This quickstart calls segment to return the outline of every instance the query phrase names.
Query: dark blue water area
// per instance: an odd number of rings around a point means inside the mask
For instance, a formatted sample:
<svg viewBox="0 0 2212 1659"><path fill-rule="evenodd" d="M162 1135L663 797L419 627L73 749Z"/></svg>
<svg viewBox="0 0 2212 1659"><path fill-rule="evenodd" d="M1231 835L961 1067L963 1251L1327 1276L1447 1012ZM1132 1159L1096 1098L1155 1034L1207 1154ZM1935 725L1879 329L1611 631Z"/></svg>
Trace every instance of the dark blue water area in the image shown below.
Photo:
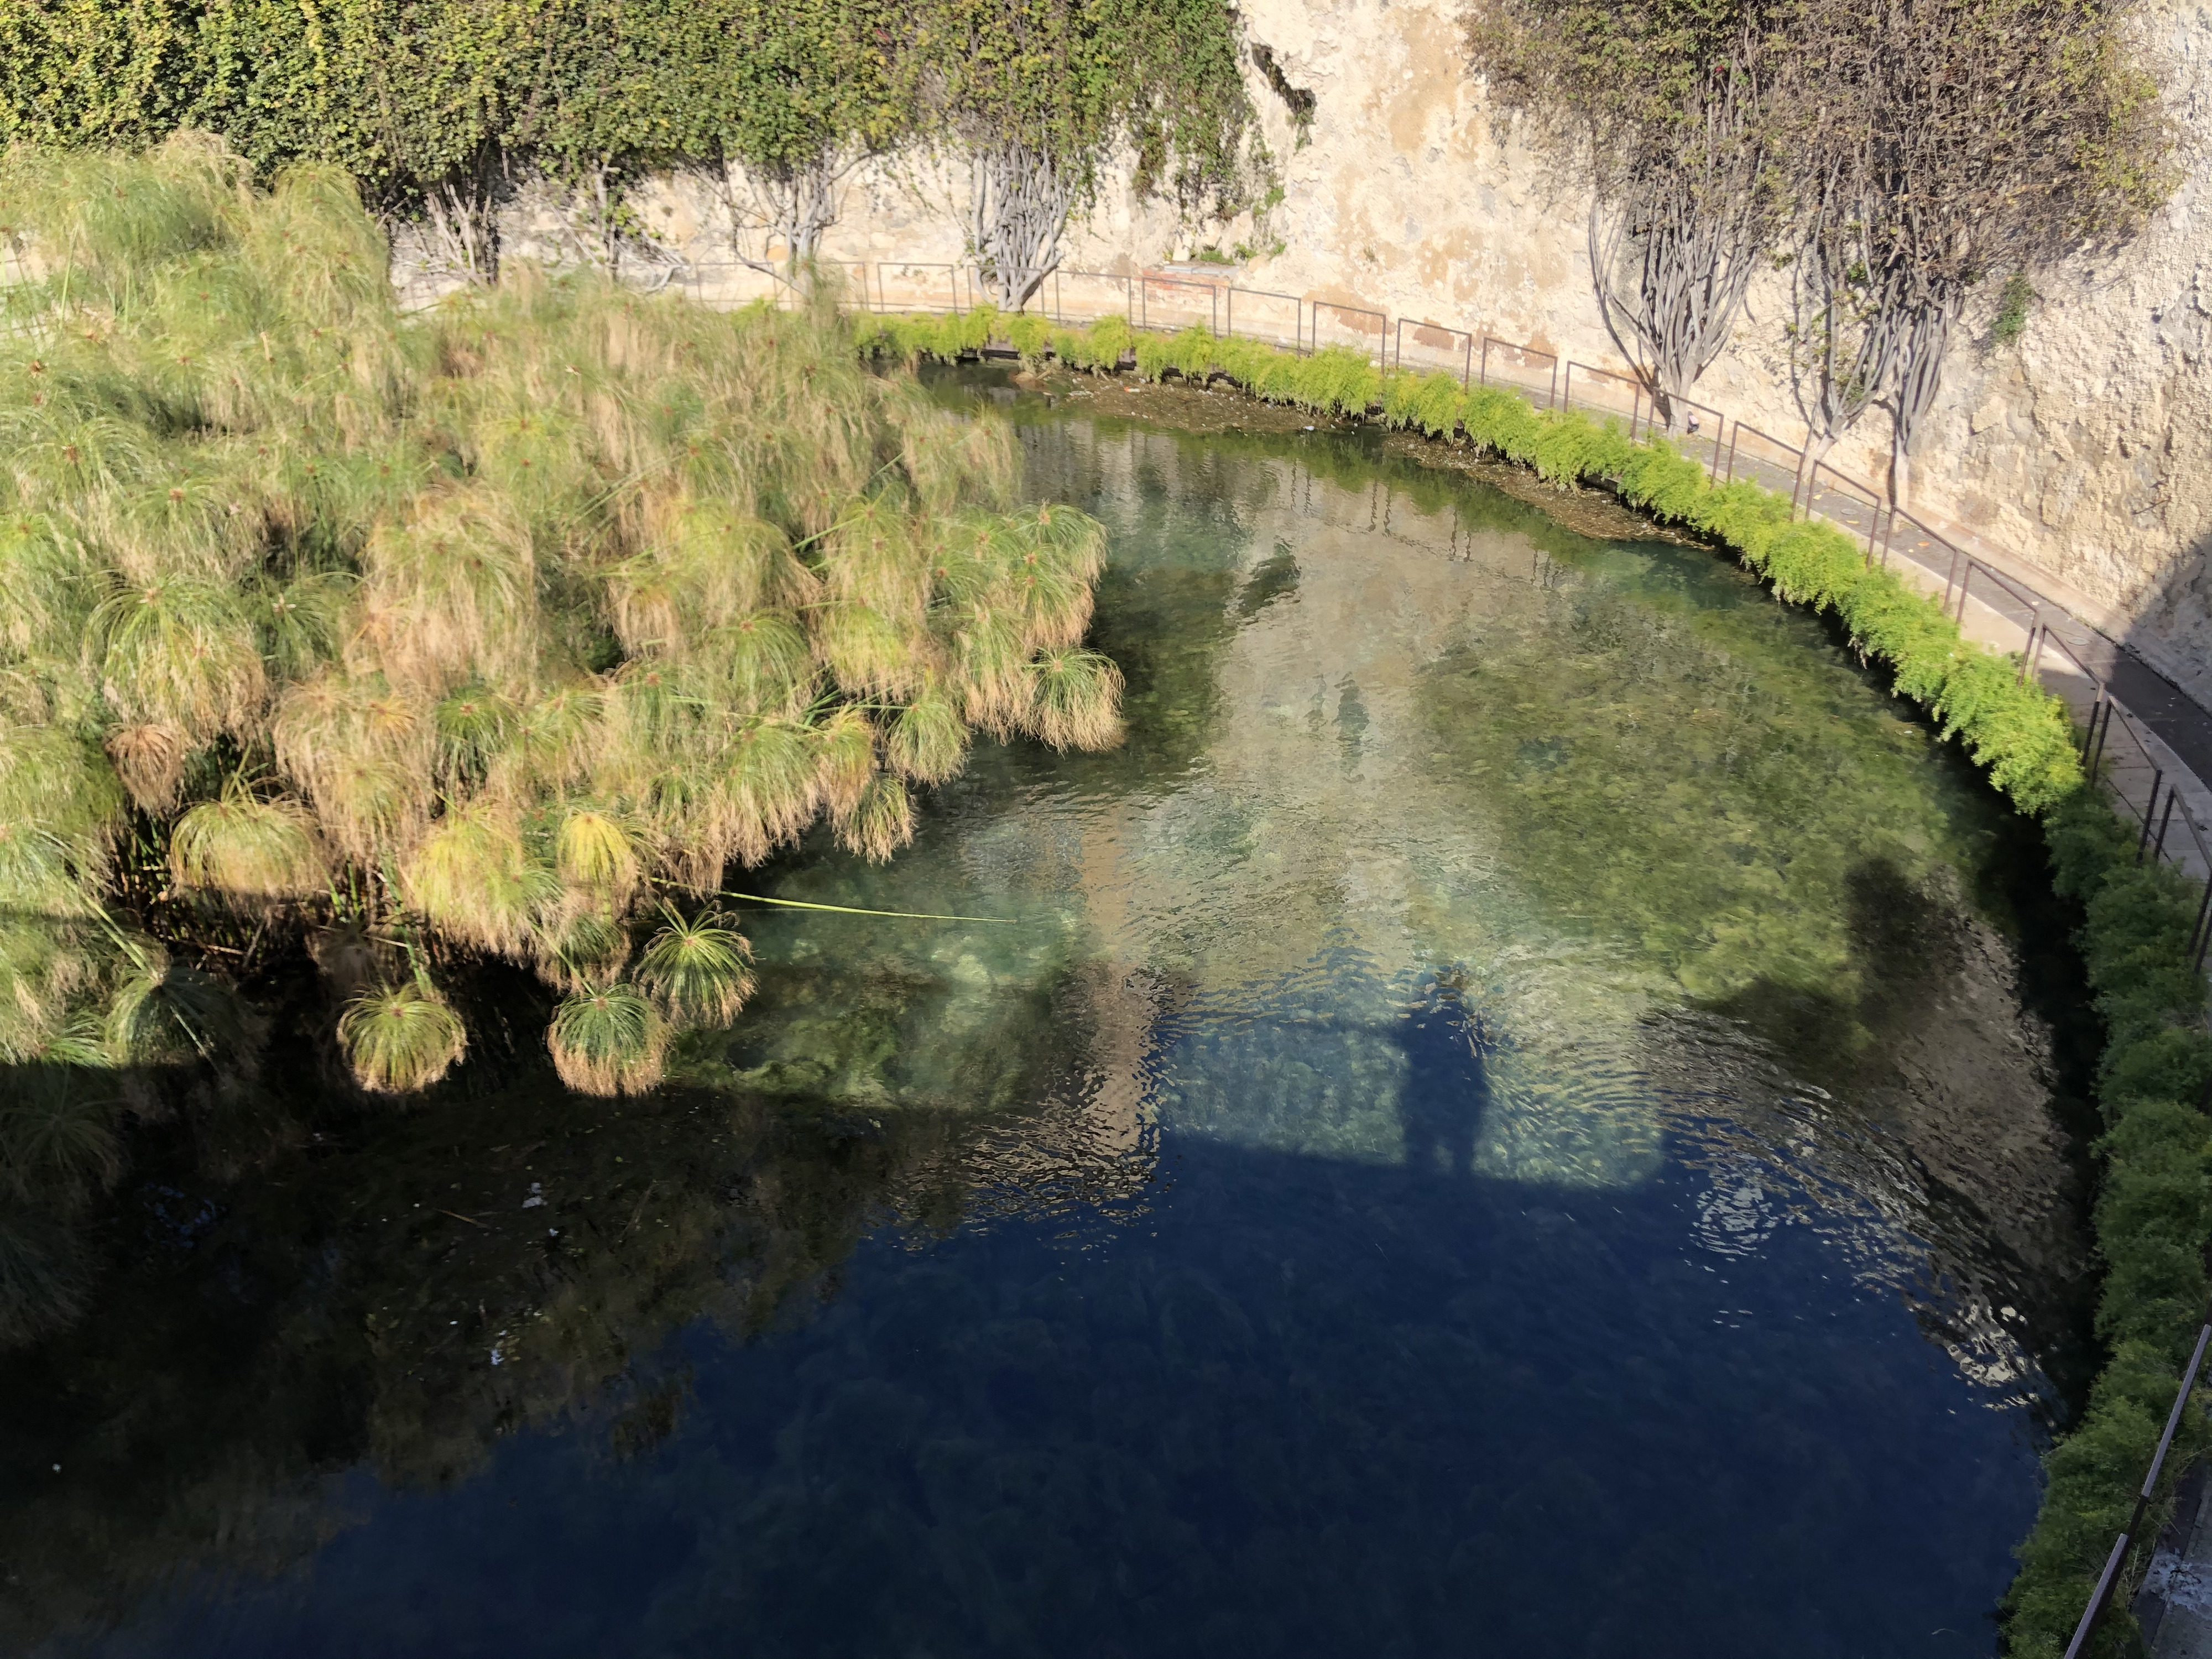
<svg viewBox="0 0 2212 1659"><path fill-rule="evenodd" d="M1891 1656L1990 1653L1993 1610L2037 1500L2036 1455L2027 1416L1965 1378L1897 1290L1851 1282L1852 1263L1814 1226L1780 1224L1749 1255L1716 1255L1697 1224L1707 1175L1676 1161L1639 1186L1570 1194L1470 1177L1257 1152L1171 1136L1147 1190L1110 1212L1006 1222L927 1244L897 1231L873 1237L786 1327L746 1343L692 1324L653 1363L681 1400L658 1443L617 1456L601 1424L511 1437L476 1475L444 1491L393 1493L355 1474L337 1496L356 1518L298 1575L275 1584L198 1585L97 1651L228 1659L402 1655L1387 1655Z"/></svg>

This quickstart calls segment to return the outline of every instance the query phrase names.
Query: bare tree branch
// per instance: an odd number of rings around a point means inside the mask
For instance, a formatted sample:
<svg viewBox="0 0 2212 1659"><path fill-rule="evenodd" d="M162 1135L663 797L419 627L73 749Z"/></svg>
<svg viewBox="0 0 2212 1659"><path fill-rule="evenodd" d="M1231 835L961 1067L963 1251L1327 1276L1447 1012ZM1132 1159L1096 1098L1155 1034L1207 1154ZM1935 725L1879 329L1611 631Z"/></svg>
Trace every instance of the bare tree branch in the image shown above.
<svg viewBox="0 0 2212 1659"><path fill-rule="evenodd" d="M1006 140L979 149L971 157L969 248L992 289L994 303L1003 311L1020 310L1060 262L1062 240L1080 191L1079 172L1064 160L1034 150L1018 140Z"/></svg>

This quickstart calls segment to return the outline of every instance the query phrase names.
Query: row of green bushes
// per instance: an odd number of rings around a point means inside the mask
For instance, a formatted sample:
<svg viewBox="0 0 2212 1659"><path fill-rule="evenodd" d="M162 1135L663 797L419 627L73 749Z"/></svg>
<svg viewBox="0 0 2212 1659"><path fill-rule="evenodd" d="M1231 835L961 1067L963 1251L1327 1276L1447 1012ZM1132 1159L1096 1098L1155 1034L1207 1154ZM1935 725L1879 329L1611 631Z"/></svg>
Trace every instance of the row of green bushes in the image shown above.
<svg viewBox="0 0 2212 1659"><path fill-rule="evenodd" d="M2095 1147L2104 1171L2094 1222L2106 1273L2096 1328L2111 1352L2081 1421L2049 1457L2046 1498L2008 1601L2009 1649L2037 1659L2062 1653L2117 1533L2125 1523L2207 1304L2206 1246L2212 1239L2212 1151L2201 1103L2212 1084L2212 1041L2204 1034L2205 981L2188 958L2195 899L2180 876L2156 860L2137 863L2136 836L2086 780L2068 707L2037 684L2019 684L2018 661L1969 644L1941 605L1878 566L1837 526L1795 519L1789 499L1747 481L1720 485L1664 439L1640 442L1578 413L1539 410L1506 390L1464 387L1450 374L1385 372L1361 353L1334 347L1305 356L1194 328L1173 336L1139 334L1117 317L1078 330L981 309L945 317L870 317L860 323L862 349L874 355L952 359L998 343L1035 364L1049 354L1076 369L1113 369L1131 360L1143 378L1226 379L1256 396L1327 416L1372 418L1525 463L1549 481L1601 483L1660 520L1686 526L1731 549L1786 598L1835 613L1864 651L1890 665L1898 690L1925 705L2020 810L2044 821L2059 891L2083 904L2087 922L2079 937L2096 1004L2108 1028L2097 1089L2106 1131ZM2118 1655L2136 1641L2124 1605L2108 1620L2098 1651ZM2180 1468L2207 1443L2201 1415L2192 1413L2170 1470Z"/></svg>
<svg viewBox="0 0 2212 1659"><path fill-rule="evenodd" d="M2037 1525L2020 1550L2022 1567L2008 1596L2010 1650L2038 1659L2062 1655L2117 1534L2125 1526L2209 1302L2205 1257L2212 1236L2212 1129L2201 1109L2212 1082L2212 1042L2203 1029L2207 984L2186 951L2197 896L2170 866L2137 857L2139 833L2086 787L2043 815L2058 891L2084 905L2087 923L2077 935L2095 1004L2107 1028L2096 1089L2106 1133L2095 1149L2103 1165L2094 1228L2105 1272L2095 1328L2109 1352L2082 1418L2046 1459L2048 1484ZM2137 1574L2146 1565L2177 1474L2208 1448L2205 1415L2193 1409L2179 1431L2160 1499L2130 1560ZM2124 1589L2094 1650L2106 1656L2141 1651Z"/></svg>

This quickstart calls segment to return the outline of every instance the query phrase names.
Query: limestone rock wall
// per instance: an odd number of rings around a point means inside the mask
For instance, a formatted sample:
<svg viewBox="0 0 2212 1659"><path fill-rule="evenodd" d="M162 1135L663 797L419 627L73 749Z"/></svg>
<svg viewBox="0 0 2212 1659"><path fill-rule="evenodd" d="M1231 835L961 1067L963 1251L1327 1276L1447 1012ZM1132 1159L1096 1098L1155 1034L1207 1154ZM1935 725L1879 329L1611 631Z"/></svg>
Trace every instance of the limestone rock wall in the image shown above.
<svg viewBox="0 0 2212 1659"><path fill-rule="evenodd" d="M2054 596L2069 599L2212 703L2212 9L2194 0L2150 0L2149 45L2166 58L2189 153L2186 182L2148 230L2121 252L2037 276L2041 296L2020 343L2000 348L1988 339L1995 293L1984 294L1954 340L1942 399L1916 459L1916 506L1938 525L2013 555ZM1254 222L1197 228L1109 189L1071 251L1073 269L1128 272L1210 247L1258 250L1218 273L1240 286L1360 306L1529 343L1594 367L1623 368L1589 294L1583 198L1547 178L1462 70L1454 0L1242 0L1248 41L1265 44L1288 83L1314 94L1313 118L1303 134L1256 68L1249 76L1280 173L1284 198ZM960 177L908 163L854 177L827 252L868 261L958 259ZM1780 350L1781 289L1757 290L1734 345L1699 384L1699 398L1793 442L1803 436ZM672 183L653 207L672 241L700 253L727 243L705 195ZM1877 410L1831 459L1844 471L1880 484L1887 468L1887 416ZM1109 290L1069 280L1068 300L1096 303Z"/></svg>

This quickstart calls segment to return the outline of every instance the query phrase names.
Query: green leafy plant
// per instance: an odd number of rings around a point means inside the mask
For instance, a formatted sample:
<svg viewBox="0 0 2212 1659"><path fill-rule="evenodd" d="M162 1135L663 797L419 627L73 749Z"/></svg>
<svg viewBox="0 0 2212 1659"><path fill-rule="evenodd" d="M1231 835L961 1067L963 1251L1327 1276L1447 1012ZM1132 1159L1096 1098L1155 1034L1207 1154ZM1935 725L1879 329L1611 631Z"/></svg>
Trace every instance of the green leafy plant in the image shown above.
<svg viewBox="0 0 2212 1659"><path fill-rule="evenodd" d="M2005 347L2017 343L2025 331L2029 309L2039 297L2024 272L2016 272L2008 278L1999 295L1997 310L1990 328L1990 339L1994 344Z"/></svg>
<svg viewBox="0 0 2212 1659"><path fill-rule="evenodd" d="M820 823L855 854L886 860L913 835L911 788L954 775L975 732L1092 748L1117 740L1119 675L1081 645L1103 550L1101 527L1073 509L1007 512L1014 454L1004 428L941 412L908 377L869 373L835 307L724 315L582 276L552 283L524 269L413 320L397 313L381 239L341 172L296 166L263 193L222 146L188 137L142 157L15 151L0 171L0 212L46 274L19 290L21 331L0 344L0 428L15 463L0 490L0 562L15 593L0 647L0 1061L229 1062L252 1026L222 963L325 934L340 1045L363 1088L406 1093L443 1075L466 1045L462 1021L432 978L476 956L524 964L567 996L548 1040L561 1075L583 1089L649 1088L674 1033L733 1018L751 986L744 941L715 917L681 908Z"/></svg>

